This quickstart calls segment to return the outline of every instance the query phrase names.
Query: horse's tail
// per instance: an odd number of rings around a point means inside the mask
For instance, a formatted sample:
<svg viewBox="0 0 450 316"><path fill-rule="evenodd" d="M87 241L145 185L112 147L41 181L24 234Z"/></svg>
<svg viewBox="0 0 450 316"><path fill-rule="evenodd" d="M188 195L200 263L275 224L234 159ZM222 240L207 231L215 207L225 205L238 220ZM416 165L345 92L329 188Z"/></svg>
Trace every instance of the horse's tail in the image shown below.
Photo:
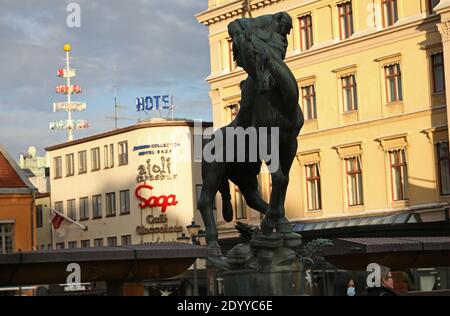
<svg viewBox="0 0 450 316"><path fill-rule="evenodd" d="M221 193L222 199L222 211L223 217L226 222L231 222L233 219L233 207L232 209L230 190L228 179L227 177L224 177L221 184L219 188L219 192Z"/></svg>

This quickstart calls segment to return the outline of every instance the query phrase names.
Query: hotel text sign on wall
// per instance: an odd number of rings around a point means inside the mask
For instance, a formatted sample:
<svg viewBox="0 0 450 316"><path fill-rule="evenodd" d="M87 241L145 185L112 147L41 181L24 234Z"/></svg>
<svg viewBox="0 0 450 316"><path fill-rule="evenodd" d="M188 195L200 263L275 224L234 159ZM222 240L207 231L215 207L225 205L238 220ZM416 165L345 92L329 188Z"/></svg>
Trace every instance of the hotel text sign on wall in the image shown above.
<svg viewBox="0 0 450 316"><path fill-rule="evenodd" d="M173 97L169 95L159 95L155 96L151 96L141 97L136 98L136 109L138 112L142 111L159 110L164 109L168 109L172 108L173 104Z"/></svg>

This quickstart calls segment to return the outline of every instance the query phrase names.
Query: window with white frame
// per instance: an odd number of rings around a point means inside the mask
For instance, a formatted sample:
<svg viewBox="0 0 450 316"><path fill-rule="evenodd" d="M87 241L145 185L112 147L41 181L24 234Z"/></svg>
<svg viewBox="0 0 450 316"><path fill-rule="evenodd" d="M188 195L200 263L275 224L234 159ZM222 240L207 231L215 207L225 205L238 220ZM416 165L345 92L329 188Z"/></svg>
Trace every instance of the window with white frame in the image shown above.
<svg viewBox="0 0 450 316"><path fill-rule="evenodd" d="M89 218L89 204L88 197L81 197L79 201L80 216L80 220L88 220Z"/></svg>
<svg viewBox="0 0 450 316"><path fill-rule="evenodd" d="M299 18L300 32L300 47L301 51L309 50L312 47L313 43L313 33L312 16L309 14L302 16Z"/></svg>
<svg viewBox="0 0 450 316"><path fill-rule="evenodd" d="M62 158L60 155L59 157L55 157L53 163L54 174L54 178L57 179L62 177Z"/></svg>
<svg viewBox="0 0 450 316"><path fill-rule="evenodd" d="M76 221L76 201L75 199L71 199L67 201L67 216L73 220Z"/></svg>
<svg viewBox="0 0 450 316"><path fill-rule="evenodd" d="M349 38L353 35L354 31L353 20L352 3L351 1L347 1L338 5L339 24L340 32L340 38L341 40Z"/></svg>
<svg viewBox="0 0 450 316"><path fill-rule="evenodd" d="M123 190L121 191L120 192L120 214L123 215L130 214L130 191L128 190Z"/></svg>
<svg viewBox="0 0 450 316"><path fill-rule="evenodd" d="M446 196L450 195L450 167L449 146L449 141L436 144L437 149L438 165L439 183L441 196Z"/></svg>
<svg viewBox="0 0 450 316"><path fill-rule="evenodd" d="M98 147L91 149L91 171L95 171L100 170L100 148Z"/></svg>
<svg viewBox="0 0 450 316"><path fill-rule="evenodd" d="M119 166L126 165L128 164L128 145L127 141L123 141L123 142L118 143L118 148L119 162Z"/></svg>
<svg viewBox="0 0 450 316"><path fill-rule="evenodd" d="M115 216L116 214L116 207L115 192L109 192L111 193L106 193L106 216L110 217L111 216Z"/></svg>
<svg viewBox="0 0 450 316"><path fill-rule="evenodd" d="M108 237L107 240L107 246L109 247L113 247L117 246L117 237Z"/></svg>
<svg viewBox="0 0 450 316"><path fill-rule="evenodd" d="M36 227L39 228L43 227L43 206L41 205L36 205Z"/></svg>
<svg viewBox="0 0 450 316"><path fill-rule="evenodd" d="M406 155L405 148L400 149L391 150L387 153L389 154L390 169L391 177L392 199L394 201L408 200L408 175Z"/></svg>
<svg viewBox="0 0 450 316"><path fill-rule="evenodd" d="M108 145L104 145L104 169L111 168L114 166L114 149L113 144Z"/></svg>
<svg viewBox="0 0 450 316"><path fill-rule="evenodd" d="M72 153L73 154L68 154L64 157L66 157L66 176L73 176L74 174L74 154Z"/></svg>
<svg viewBox="0 0 450 316"><path fill-rule="evenodd" d="M62 214L64 214L64 212L63 201L57 201L59 202L55 202L54 205L54 209Z"/></svg>
<svg viewBox="0 0 450 316"><path fill-rule="evenodd" d="M391 103L400 101L404 100L403 99L402 76L400 63L393 64L384 66L385 72L386 89L386 93L387 103Z"/></svg>
<svg viewBox="0 0 450 316"><path fill-rule="evenodd" d="M87 171L87 151L85 150L83 151L78 152L78 173L81 174L86 173Z"/></svg>
<svg viewBox="0 0 450 316"><path fill-rule="evenodd" d="M383 27L386 27L394 25L398 20L398 5L397 0L382 0L382 11Z"/></svg>
<svg viewBox="0 0 450 316"><path fill-rule="evenodd" d="M358 110L358 105L357 88L356 77L353 73L349 75L345 75L341 77L341 82L342 98L343 108L344 112L350 112Z"/></svg>
<svg viewBox="0 0 450 316"><path fill-rule="evenodd" d="M312 211L321 210L322 206L321 195L321 188L320 167L319 162L315 162L317 163L312 163L305 166L306 181L307 197L307 207L308 211Z"/></svg>
<svg viewBox="0 0 450 316"><path fill-rule="evenodd" d="M361 159L360 155L355 157L345 158L346 172L347 187L348 201L348 206L354 206L363 205L363 189L362 176Z"/></svg>
<svg viewBox="0 0 450 316"><path fill-rule="evenodd" d="M92 197L92 203L93 215L93 219L101 218L102 216L102 196L100 195L96 195Z"/></svg>
<svg viewBox="0 0 450 316"><path fill-rule="evenodd" d="M94 247L103 247L103 238L96 238L98 239L94 239Z"/></svg>
<svg viewBox="0 0 450 316"><path fill-rule="evenodd" d="M0 223L0 254L5 254L14 252L14 224L12 223Z"/></svg>
<svg viewBox="0 0 450 316"><path fill-rule="evenodd" d="M432 72L433 78L433 92L436 93L440 93L445 92L445 76L444 59L443 54L444 53L441 52L431 55Z"/></svg>
<svg viewBox="0 0 450 316"><path fill-rule="evenodd" d="M132 236L130 235L123 235L125 236L121 236L121 245L124 246L131 245L132 243Z"/></svg>
<svg viewBox="0 0 450 316"><path fill-rule="evenodd" d="M302 100L303 110L305 117L306 120L312 120L317 119L316 101L316 97L315 88L314 84L313 84L301 87L302 96Z"/></svg>

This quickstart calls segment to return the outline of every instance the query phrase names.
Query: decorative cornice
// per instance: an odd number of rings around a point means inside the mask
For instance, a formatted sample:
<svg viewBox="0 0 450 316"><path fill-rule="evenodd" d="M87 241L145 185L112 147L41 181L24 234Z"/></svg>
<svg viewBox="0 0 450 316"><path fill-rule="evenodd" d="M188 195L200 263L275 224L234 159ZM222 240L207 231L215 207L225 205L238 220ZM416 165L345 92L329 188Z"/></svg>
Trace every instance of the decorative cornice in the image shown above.
<svg viewBox="0 0 450 316"><path fill-rule="evenodd" d="M437 25L438 29L442 36L443 41L450 41L450 21L446 21L448 22L444 22Z"/></svg>
<svg viewBox="0 0 450 316"><path fill-rule="evenodd" d="M207 26L235 17L243 14L245 10L243 2L244 1L239 0L219 6L211 8L207 10L196 15L197 21ZM268 6L274 3L280 2L286 0L252 0L250 6L251 10L257 10L264 7Z"/></svg>
<svg viewBox="0 0 450 316"><path fill-rule="evenodd" d="M367 45L362 45L360 44L366 42L376 39L399 32L411 30L411 33L406 35L409 37L416 37L418 26L428 25L430 31L438 32L435 25L439 20L439 16L433 16L422 19L403 25L393 27L388 29L384 29L359 37L337 42L332 42L322 47L302 52L292 53L286 57L285 61L288 65L290 69L297 69L296 63L302 60L308 60L317 56L324 56L321 54L326 54L326 58L321 57L320 62L323 62L327 60L334 60L338 57L348 55L348 51L343 51L346 49L355 45L360 45L365 48L362 49L354 50L354 52L364 51L368 50ZM219 72L210 74L205 80L210 84L220 82L234 78L237 80L244 80L246 74L244 70L237 68L239 69L231 72L223 73ZM382 58L394 57L399 54L392 54L394 55L382 56L376 59ZM370 49L374 47L380 47L378 46L370 46ZM392 41L390 37L388 41ZM320 61L315 61L316 63Z"/></svg>
<svg viewBox="0 0 450 316"><path fill-rule="evenodd" d="M446 125L441 125L443 126L434 127L425 129L420 132L424 134L425 134L431 144L435 143L436 134L441 133L445 133L446 140L448 141L448 126Z"/></svg>

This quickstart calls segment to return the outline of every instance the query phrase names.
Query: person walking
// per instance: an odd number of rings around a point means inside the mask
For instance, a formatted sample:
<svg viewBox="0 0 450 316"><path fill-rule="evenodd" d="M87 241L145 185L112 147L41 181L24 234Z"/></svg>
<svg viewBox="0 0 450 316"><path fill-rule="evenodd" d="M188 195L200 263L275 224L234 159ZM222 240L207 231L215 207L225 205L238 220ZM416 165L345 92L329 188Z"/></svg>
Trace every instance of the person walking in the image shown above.
<svg viewBox="0 0 450 316"><path fill-rule="evenodd" d="M381 277L380 275L381 282L380 286L370 287L367 290L366 296L398 296L398 294L393 290L394 286L392 274L390 268L381 265L380 269Z"/></svg>

